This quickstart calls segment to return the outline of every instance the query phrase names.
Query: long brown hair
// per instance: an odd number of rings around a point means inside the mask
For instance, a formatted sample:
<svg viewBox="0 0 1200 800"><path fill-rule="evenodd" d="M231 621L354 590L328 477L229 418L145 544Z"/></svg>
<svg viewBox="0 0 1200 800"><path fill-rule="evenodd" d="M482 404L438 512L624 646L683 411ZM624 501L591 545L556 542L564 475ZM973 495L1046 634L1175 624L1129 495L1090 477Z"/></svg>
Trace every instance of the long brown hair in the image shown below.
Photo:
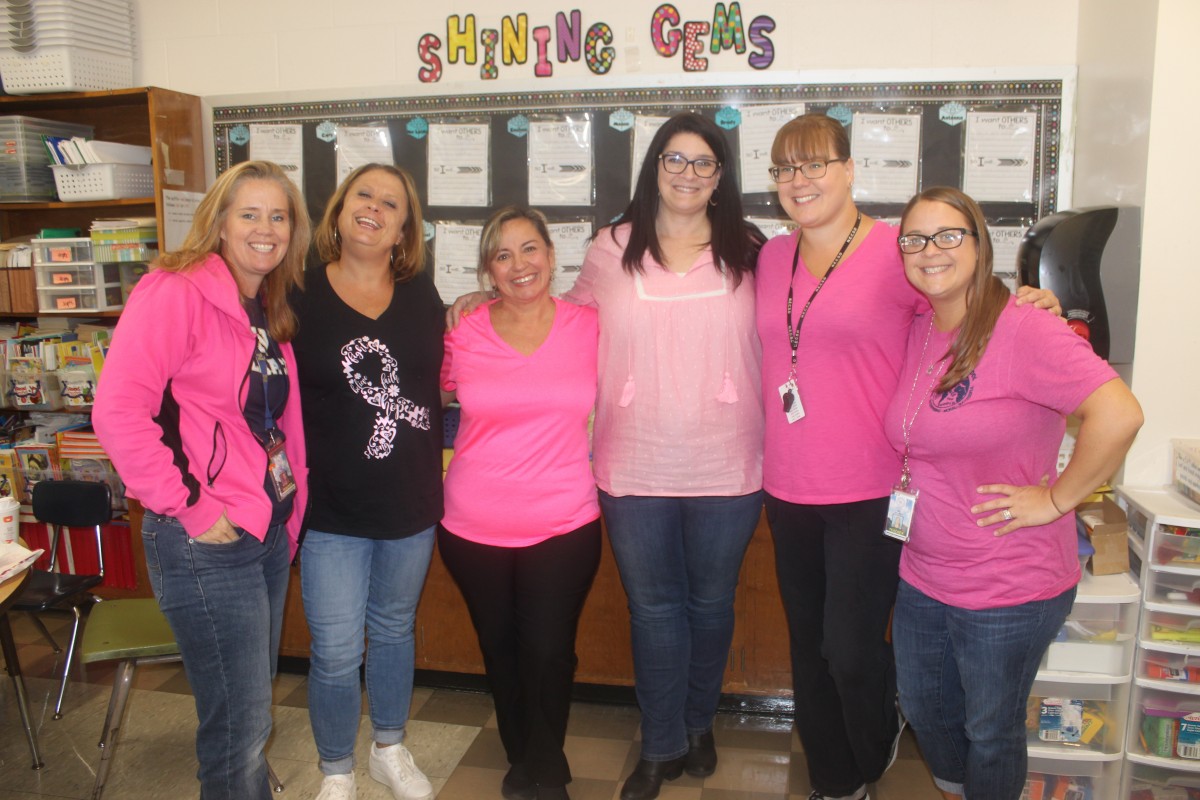
<svg viewBox="0 0 1200 800"><path fill-rule="evenodd" d="M266 318L271 336L279 342L288 342L295 335L298 325L297 318L288 301L289 290L303 286L303 269L311 234L311 225L305 204L299 190L283 169L274 163L265 161L248 161L237 164L220 175L201 201L193 218L192 226L179 249L162 255L156 262L157 267L167 271L180 272L185 271L206 260L211 254L221 254L221 234L229 209L240 186L247 180L270 180L280 186L287 198L291 231L287 250L281 263L266 276L263 282Z"/></svg>
<svg viewBox="0 0 1200 800"><path fill-rule="evenodd" d="M402 227L401 242L393 247L390 261L393 278L398 282L409 280L424 269L426 258L423 218L415 182L409 173L400 167L379 163L370 163L357 168L347 176L337 188L328 202L321 220L315 228L313 240L319 259L326 264L341 258L341 242L337 225L350 186L365 173L376 170L385 172L395 177L401 182L407 201L407 217Z"/></svg>
<svg viewBox="0 0 1200 800"><path fill-rule="evenodd" d="M671 117L655 133L639 170L632 199L626 209L607 230L615 242L617 226L630 222L629 237L622 256L622 266L628 274L644 272L643 259L647 253L660 264L664 258L658 238L656 223L659 204L658 183L659 158L674 135L685 133L695 134L704 140L721 166L717 174L717 184L706 212L711 228L711 247L714 263L720 271L730 275L734 286L739 286L743 277L755 270L759 251L766 240L763 234L744 218L736 161L720 129L709 119L693 112L682 112Z"/></svg>
<svg viewBox="0 0 1200 800"><path fill-rule="evenodd" d="M1000 279L993 274L993 251L987 224L979 204L971 197L955 187L940 186L927 189L916 195L908 202L902 214L900 230L904 232L904 222L912 209L922 201L938 202L951 207L963 215L976 234L977 257L973 279L966 293L966 312L958 333L943 357L951 356L950 366L936 388L941 392L948 391L970 374L982 358L999 317L1011 297L1010 292Z"/></svg>

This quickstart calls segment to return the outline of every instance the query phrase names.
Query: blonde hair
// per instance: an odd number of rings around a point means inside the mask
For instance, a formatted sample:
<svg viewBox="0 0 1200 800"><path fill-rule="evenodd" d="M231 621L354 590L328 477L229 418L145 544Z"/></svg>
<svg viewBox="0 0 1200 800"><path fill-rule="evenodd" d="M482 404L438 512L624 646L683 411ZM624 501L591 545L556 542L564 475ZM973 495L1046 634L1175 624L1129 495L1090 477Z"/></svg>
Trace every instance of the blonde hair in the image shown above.
<svg viewBox="0 0 1200 800"><path fill-rule="evenodd" d="M539 211L528 207L506 206L495 212L489 219L485 225L480 238L477 277L480 287L486 291L490 289L485 280L490 274L489 265L499 252L503 226L512 221L525 220L531 223L548 248L549 252L553 255L554 245L549 232L547 218Z"/></svg>
<svg viewBox="0 0 1200 800"><path fill-rule="evenodd" d="M937 186L923 191L910 199L902 214L900 231L904 231L904 221L915 206L924 201L943 203L962 214L976 235L977 257L973 278L966 295L966 312L958 333L945 354L952 358L949 368L936 388L941 392L948 391L969 375L977 365L985 352L996 323L1011 296L1001 280L993 274L993 249L985 218L978 202L955 187Z"/></svg>
<svg viewBox="0 0 1200 800"><path fill-rule="evenodd" d="M179 249L162 255L156 262L157 267L166 271L181 272L191 269L213 254L221 254L221 234L231 205L239 188L248 180L266 180L275 182L284 192L288 201L290 236L286 252L280 264L267 275L263 282L264 306L270 334L276 341L287 342L295 335L298 325L297 318L288 301L289 291L303 286L303 270L311 233L310 220L300 191L278 164L264 161L248 161L237 164L219 176L199 204L190 229Z"/></svg>
<svg viewBox="0 0 1200 800"><path fill-rule="evenodd" d="M370 163L357 168L343 180L327 203L324 213L314 232L313 241L319 259L324 263L336 262L341 256L341 242L337 227L349 188L358 178L371 171L381 171L396 177L402 185L408 206L406 219L403 224L401 241L392 248L391 269L394 281L401 282L411 279L424 269L426 258L423 218L415 182L409 173L400 167L379 163Z"/></svg>

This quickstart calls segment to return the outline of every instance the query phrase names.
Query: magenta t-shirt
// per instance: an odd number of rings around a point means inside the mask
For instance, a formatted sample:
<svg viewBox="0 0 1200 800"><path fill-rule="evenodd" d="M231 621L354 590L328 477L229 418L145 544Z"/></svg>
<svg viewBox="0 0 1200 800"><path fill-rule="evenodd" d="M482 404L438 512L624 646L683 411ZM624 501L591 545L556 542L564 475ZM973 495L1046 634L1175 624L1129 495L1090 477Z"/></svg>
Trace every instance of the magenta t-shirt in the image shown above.
<svg viewBox="0 0 1200 800"><path fill-rule="evenodd" d="M859 247L836 268L809 309L800 333L797 359L798 389L807 416L789 425L777 388L788 379L791 355L787 329L787 295L797 234L775 237L761 250L757 272L757 327L762 346L762 391L765 418L764 489L776 498L797 504L831 504L859 501L888 495L898 475L899 461L883 432L882 417L895 388L913 315L929 305L906 281L893 227L877 220ZM818 282L800 261L796 270L793 307L793 325Z"/></svg>
<svg viewBox="0 0 1200 800"><path fill-rule="evenodd" d="M1099 387L1117 376L1111 367L1057 317L1029 306L1017 307L1011 298L975 371L946 393L929 392L931 383L944 368L939 364L955 333L933 331L925 347L930 317L922 314L913 324L899 384L885 417L886 434L898 453L903 451L901 420L907 404L909 419L920 404L910 432L912 488L919 491L909 542L903 548L900 577L931 598L960 608L975 609L1006 607L1057 596L1080 580L1074 517L1071 513L1045 526L1020 529L1003 537L993 536L999 524L980 528L969 508L996 496L977 494L976 487L985 484L1035 485L1045 476L1055 483L1057 458L1065 427L1065 418Z"/></svg>
<svg viewBox="0 0 1200 800"><path fill-rule="evenodd" d="M588 419L596 398L598 324L595 310L555 299L556 313L550 333L537 351L527 357L516 351L495 332L490 321L490 304L463 318L459 326L446 334L441 381L446 391L455 391L462 408L454 455L445 480L446 513L442 523L449 532L473 542L502 547L524 547L576 529L599 517L597 493L589 461Z"/></svg>

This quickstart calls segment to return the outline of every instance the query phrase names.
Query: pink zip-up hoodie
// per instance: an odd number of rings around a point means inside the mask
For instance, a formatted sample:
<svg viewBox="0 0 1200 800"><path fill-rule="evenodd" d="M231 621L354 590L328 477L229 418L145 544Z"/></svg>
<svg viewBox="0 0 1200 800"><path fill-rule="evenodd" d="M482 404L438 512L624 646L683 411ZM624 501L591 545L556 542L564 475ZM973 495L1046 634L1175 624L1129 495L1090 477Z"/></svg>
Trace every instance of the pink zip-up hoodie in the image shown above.
<svg viewBox="0 0 1200 800"><path fill-rule="evenodd" d="M98 384L92 419L97 435L132 497L156 513L177 518L192 538L203 534L225 513L232 524L263 540L268 530L272 506L264 488L268 457L242 416L256 344L235 280L221 257L215 254L184 272L154 270L140 280L122 314ZM280 343L291 385L286 408L277 423L286 436L286 449L297 483L293 513L286 526L294 556L307 500L307 472L296 365L290 343Z"/></svg>

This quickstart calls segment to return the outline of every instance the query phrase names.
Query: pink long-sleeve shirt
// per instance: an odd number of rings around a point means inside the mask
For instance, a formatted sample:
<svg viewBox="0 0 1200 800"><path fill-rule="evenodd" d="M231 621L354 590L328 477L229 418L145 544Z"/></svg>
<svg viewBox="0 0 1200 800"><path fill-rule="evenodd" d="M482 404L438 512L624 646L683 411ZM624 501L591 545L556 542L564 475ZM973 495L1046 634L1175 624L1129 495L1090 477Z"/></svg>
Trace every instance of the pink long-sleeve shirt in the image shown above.
<svg viewBox="0 0 1200 800"><path fill-rule="evenodd" d="M736 289L732 278L715 267L710 249L703 251L687 273L672 273L646 255L644 272L631 274L622 269L621 260L629 227L619 226L614 240L609 228L601 231L588 250L579 279L567 297L574 302L596 307L600 315L599 388L593 439L594 471L599 488L613 496L739 496L761 489L763 417L759 385L760 349L755 326L753 276L746 275Z"/></svg>

